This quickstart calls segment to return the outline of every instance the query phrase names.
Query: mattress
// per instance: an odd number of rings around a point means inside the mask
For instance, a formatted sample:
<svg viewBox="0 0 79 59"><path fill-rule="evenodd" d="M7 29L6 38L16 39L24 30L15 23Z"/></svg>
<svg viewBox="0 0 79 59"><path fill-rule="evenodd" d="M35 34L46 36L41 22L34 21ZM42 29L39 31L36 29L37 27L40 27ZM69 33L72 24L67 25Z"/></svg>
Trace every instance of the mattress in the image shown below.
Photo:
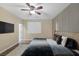
<svg viewBox="0 0 79 59"><path fill-rule="evenodd" d="M31 40L33 41L29 44L27 49L26 49L22 55L23 56L73 56L73 53L68 49L60 45L57 45L56 42L50 39L44 40L40 40L42 39L38 40L34 39L36 40Z"/></svg>

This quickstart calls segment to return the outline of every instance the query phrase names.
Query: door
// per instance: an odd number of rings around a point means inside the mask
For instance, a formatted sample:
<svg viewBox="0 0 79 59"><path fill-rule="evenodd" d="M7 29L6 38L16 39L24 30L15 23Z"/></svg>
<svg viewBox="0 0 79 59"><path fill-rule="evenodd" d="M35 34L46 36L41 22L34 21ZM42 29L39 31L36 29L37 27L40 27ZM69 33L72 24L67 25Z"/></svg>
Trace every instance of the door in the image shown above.
<svg viewBox="0 0 79 59"><path fill-rule="evenodd" d="M19 43L23 43L22 42L24 38L24 31L23 24L19 24Z"/></svg>

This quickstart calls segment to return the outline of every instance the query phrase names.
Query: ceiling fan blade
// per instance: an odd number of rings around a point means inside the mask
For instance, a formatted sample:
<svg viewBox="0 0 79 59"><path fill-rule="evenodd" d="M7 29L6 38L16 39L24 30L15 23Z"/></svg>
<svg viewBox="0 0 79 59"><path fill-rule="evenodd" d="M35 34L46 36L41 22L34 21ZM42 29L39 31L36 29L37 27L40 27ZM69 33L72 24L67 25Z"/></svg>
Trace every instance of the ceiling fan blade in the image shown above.
<svg viewBox="0 0 79 59"><path fill-rule="evenodd" d="M29 8L31 6L30 3L26 3L26 4Z"/></svg>
<svg viewBox="0 0 79 59"><path fill-rule="evenodd" d="M35 6L31 5L29 4L31 3L26 3L27 6L32 10L34 10Z"/></svg>
<svg viewBox="0 0 79 59"><path fill-rule="evenodd" d="M20 9L23 11L30 11L27 9Z"/></svg>
<svg viewBox="0 0 79 59"><path fill-rule="evenodd" d="M36 10L43 9L43 6L40 6L36 8Z"/></svg>
<svg viewBox="0 0 79 59"><path fill-rule="evenodd" d="M41 13L36 11L34 12L37 13L39 15L41 15Z"/></svg>
<svg viewBox="0 0 79 59"><path fill-rule="evenodd" d="M53 17L51 15L46 12L42 11L41 12L44 16L50 18L48 17Z"/></svg>

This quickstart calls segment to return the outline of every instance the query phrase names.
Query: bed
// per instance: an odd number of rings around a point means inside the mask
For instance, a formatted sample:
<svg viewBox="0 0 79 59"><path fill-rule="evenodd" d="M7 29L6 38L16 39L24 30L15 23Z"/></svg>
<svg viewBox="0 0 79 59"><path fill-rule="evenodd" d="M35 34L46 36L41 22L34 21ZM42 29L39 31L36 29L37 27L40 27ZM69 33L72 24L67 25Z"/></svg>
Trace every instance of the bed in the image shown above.
<svg viewBox="0 0 79 59"><path fill-rule="evenodd" d="M23 52L22 56L71 56L75 55L71 52L73 51L71 51L67 48L62 46L63 45L58 45L54 40L50 39L44 39L46 38L42 39L40 38L38 39L36 38L32 40L30 44L29 44L27 49Z"/></svg>

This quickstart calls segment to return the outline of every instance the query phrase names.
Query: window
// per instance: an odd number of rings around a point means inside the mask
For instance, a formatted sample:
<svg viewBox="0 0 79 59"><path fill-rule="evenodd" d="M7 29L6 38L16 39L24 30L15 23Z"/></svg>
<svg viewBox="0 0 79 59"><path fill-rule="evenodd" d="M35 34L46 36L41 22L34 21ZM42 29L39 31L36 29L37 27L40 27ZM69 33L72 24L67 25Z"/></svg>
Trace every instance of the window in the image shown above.
<svg viewBox="0 0 79 59"><path fill-rule="evenodd" d="M41 33L41 22L28 22L27 25L27 32L30 33Z"/></svg>

